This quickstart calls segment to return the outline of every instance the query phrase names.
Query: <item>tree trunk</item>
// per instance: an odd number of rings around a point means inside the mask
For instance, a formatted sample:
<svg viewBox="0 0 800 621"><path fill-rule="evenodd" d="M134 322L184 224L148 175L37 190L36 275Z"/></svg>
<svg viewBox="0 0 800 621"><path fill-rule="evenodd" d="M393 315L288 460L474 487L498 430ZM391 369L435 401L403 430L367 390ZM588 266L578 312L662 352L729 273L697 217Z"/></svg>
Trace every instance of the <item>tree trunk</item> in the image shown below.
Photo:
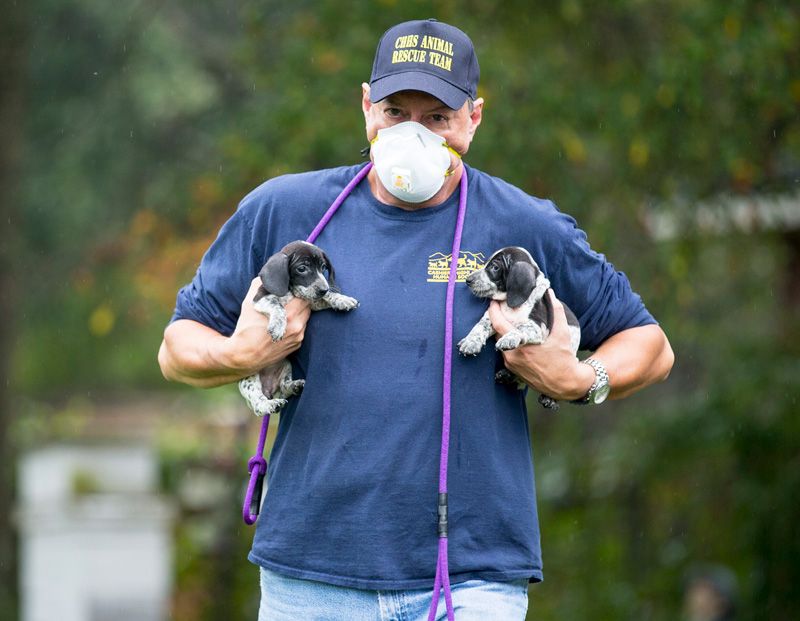
<svg viewBox="0 0 800 621"><path fill-rule="evenodd" d="M17 584L16 541L10 510L14 501L14 477L16 454L9 437L12 417L8 382L15 330L16 298L15 258L19 249L18 220L20 211L17 207L19 190L18 178L21 171L23 92L26 35L23 2L13 2L3 10L3 18L0 22L0 189L0 302L0 403L0 612L0 619L16 619L17 599Z"/></svg>

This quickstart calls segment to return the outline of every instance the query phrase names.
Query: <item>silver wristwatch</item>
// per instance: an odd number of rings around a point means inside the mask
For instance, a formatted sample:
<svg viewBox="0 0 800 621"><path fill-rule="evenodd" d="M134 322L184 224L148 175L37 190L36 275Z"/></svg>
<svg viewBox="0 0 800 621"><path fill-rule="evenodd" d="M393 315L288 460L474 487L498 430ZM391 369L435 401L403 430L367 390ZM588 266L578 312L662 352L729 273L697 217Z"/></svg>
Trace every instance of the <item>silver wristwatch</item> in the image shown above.
<svg viewBox="0 0 800 621"><path fill-rule="evenodd" d="M609 381L609 377L603 364L597 360L592 358L588 358L580 362L586 364L592 367L596 374L596 379L585 396L581 399L576 400L575 403L584 404L600 404L606 400L609 395L611 388Z"/></svg>

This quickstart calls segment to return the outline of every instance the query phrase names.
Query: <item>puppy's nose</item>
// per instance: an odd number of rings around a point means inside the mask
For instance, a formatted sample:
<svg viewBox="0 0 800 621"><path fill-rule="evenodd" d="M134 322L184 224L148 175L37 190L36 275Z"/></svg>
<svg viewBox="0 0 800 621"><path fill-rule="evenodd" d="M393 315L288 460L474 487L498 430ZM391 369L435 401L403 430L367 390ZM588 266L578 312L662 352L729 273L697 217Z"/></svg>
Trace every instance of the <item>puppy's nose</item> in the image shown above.
<svg viewBox="0 0 800 621"><path fill-rule="evenodd" d="M473 283L476 277L477 273L478 272L472 272L472 273L468 275L465 281L467 285L469 285Z"/></svg>

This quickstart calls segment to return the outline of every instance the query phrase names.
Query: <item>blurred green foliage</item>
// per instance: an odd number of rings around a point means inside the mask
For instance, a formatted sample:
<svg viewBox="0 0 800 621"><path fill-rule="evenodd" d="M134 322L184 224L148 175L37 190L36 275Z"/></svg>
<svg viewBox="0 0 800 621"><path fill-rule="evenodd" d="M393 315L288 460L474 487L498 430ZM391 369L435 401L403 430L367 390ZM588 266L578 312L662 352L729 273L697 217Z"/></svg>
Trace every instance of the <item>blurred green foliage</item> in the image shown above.
<svg viewBox="0 0 800 621"><path fill-rule="evenodd" d="M782 227L712 236L690 227L673 239L656 241L645 224L653 212L691 223L697 201L733 195L759 197L800 193L800 5L791 2L666 0L451 2L248 2L143 1L123 5L84 0L36 0L28 5L23 127L25 152L19 206L17 279L25 285L19 304L10 388L19 398L54 399L77 392L152 389L163 385L154 357L178 287L189 279L205 247L245 193L263 180L282 173L357 162L364 139L359 83L368 80L377 38L392 23L430 16L456 24L473 37L481 63L485 118L467 162L555 202L578 219L595 247L624 269L670 337L679 361L669 383L599 410L566 408L555 418L531 407L547 581L531 589L532 619L679 619L683 579L695 562L718 562L733 568L739 580L741 618L789 620L800 605L800 544L794 526L800 517L800 430L798 426L800 327L797 233ZM178 593L199 593L221 575L213 569L228 554L235 576L214 596L228 602L228 618L252 618L256 578L244 559L249 534L238 526L213 553L182 533ZM216 619L220 609L180 597L175 619ZM217 537L234 526L220 517Z"/></svg>

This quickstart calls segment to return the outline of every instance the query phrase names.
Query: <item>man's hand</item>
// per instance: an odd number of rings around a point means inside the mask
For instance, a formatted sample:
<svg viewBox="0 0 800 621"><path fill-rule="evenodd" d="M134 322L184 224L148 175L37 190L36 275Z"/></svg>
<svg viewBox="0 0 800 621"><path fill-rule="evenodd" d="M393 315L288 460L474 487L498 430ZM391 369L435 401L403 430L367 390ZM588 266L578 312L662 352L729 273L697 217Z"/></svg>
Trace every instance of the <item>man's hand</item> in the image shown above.
<svg viewBox="0 0 800 621"><path fill-rule="evenodd" d="M595 380L594 370L587 365L581 364L573 352L568 325L563 305L555 296L552 290L548 290L554 307L554 322L550 335L541 345L527 345L502 352L505 364L507 368L536 390L557 400L572 400L584 397ZM514 328L513 324L504 316L499 303L492 300L489 309L489 315L498 339Z"/></svg>
<svg viewBox="0 0 800 621"><path fill-rule="evenodd" d="M234 332L228 340L222 344L218 354L222 363L234 370L240 371L246 376L285 358L301 346L306 326L311 312L307 301L296 298L291 299L285 307L286 317L286 329L283 337L280 341L274 342L268 331L269 318L255 309L253 299L261 283L260 278L254 278L242 303L240 315Z"/></svg>
<svg viewBox="0 0 800 621"><path fill-rule="evenodd" d="M281 341L274 342L268 332L269 319L254 309L252 300L260 284L260 279L256 278L252 282L249 290L242 303L240 316L233 334L228 338L206 326L191 320L178 320L167 327L159 353L159 363L165 378L201 387L211 387L237 381L254 373L266 366L282 359L300 347L310 314L308 303L299 299L292 299L286 306L287 325L284 337Z"/></svg>

